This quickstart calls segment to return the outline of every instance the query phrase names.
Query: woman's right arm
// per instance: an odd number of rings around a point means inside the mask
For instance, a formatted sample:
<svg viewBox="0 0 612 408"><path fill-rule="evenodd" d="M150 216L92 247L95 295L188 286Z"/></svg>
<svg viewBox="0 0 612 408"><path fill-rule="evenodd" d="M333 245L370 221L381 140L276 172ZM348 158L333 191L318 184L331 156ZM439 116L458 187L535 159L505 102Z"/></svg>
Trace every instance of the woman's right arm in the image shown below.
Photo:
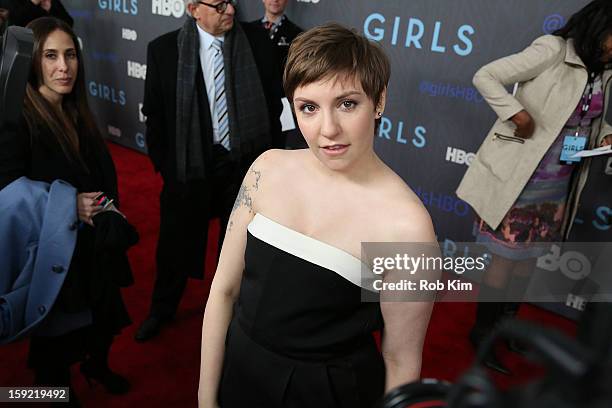
<svg viewBox="0 0 612 408"><path fill-rule="evenodd" d="M550 35L537 38L531 45L521 52L494 61L484 66L477 71L473 79L473 84L502 121L509 120L525 109L517 99L507 91L505 87L518 82L525 82L534 78L565 57L562 38Z"/></svg>
<svg viewBox="0 0 612 408"><path fill-rule="evenodd" d="M241 280L244 267L244 258L247 236L247 228L257 211L256 207L257 197L261 195L262 185L261 176L266 154L265 153L256 160L248 171L241 186L230 216L218 264L208 298L203 319L201 361L198 398L200 408L211 408L218 407L217 398L225 351L225 342L227 331L232 315L233 305L239 294Z"/></svg>

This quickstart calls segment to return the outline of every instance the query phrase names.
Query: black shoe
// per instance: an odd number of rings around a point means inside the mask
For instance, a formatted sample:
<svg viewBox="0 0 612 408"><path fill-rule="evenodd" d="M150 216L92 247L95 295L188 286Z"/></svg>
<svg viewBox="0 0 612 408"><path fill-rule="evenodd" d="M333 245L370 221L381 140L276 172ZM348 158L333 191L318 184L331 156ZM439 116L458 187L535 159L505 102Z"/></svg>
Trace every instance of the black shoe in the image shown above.
<svg viewBox="0 0 612 408"><path fill-rule="evenodd" d="M505 341L506 346L509 351L525 356L528 352L528 348L523 345L520 341L514 339L510 339ZM504 305L503 312L506 319L514 319L518 313L520 307L520 303L512 302L506 302Z"/></svg>
<svg viewBox="0 0 612 408"><path fill-rule="evenodd" d="M103 385L108 393L116 395L126 394L130 389L130 383L126 378L114 372L107 366L97 365L93 364L91 360L88 360L80 365L80 371L84 376L90 387L93 386L93 380Z"/></svg>
<svg viewBox="0 0 612 408"><path fill-rule="evenodd" d="M145 319L138 329L134 337L137 342L144 342L156 336L160 332L161 328L164 324L163 320L156 317L150 316Z"/></svg>

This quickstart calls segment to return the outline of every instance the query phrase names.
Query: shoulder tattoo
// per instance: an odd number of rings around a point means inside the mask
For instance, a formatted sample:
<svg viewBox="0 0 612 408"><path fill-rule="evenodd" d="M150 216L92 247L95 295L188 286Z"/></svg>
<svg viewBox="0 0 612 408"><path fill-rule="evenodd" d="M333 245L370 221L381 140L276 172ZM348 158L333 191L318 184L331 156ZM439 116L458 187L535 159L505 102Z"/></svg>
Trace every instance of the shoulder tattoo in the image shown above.
<svg viewBox="0 0 612 408"><path fill-rule="evenodd" d="M253 169L250 172L254 174L255 178L255 181L253 187L254 188L256 192L257 191L259 187L259 183L261 176L261 171L260 171Z"/></svg>
<svg viewBox="0 0 612 408"><path fill-rule="evenodd" d="M261 178L261 171L254 169L252 169L248 172L253 175L255 179L251 182L246 180L241 185L232 209L232 213L241 207L245 207L250 213L254 213L253 204L252 193L258 191L259 187L259 183ZM233 221L230 221L228 228L228 232L233 225Z"/></svg>

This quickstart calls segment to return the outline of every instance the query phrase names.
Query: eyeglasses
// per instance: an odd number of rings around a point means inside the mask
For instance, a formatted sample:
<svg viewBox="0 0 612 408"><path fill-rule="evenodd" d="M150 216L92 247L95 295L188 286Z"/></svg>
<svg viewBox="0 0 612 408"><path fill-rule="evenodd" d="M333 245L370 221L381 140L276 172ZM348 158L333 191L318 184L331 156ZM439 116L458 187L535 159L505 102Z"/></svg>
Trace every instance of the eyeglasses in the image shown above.
<svg viewBox="0 0 612 408"><path fill-rule="evenodd" d="M227 7L231 4L234 8L237 6L237 0L225 0L221 2L216 4L212 4L206 3L202 1L198 1L198 3L215 9L217 13L222 14L226 11Z"/></svg>

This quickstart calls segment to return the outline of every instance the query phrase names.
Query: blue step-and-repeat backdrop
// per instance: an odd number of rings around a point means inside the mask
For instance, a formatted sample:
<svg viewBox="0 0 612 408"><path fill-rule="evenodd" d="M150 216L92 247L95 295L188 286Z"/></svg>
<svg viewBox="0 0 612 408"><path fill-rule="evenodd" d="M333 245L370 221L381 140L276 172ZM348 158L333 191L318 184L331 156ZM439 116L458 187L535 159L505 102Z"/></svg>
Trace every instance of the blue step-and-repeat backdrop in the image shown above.
<svg viewBox="0 0 612 408"><path fill-rule="evenodd" d="M451 248L457 242L473 240L472 233L473 214L467 204L457 198L454 191L496 116L470 82L478 67L495 59L521 50L539 36L561 27L570 15L586 4L587 0L381 0L292 0L287 10L288 17L305 29L327 21L336 21L356 29L383 46L392 60L392 75L387 105L375 146L380 155L418 193L433 217L439 240ZM87 85L92 105L104 134L116 142L146 152L144 118L140 112L146 71L146 44L157 36L180 27L186 17L184 0L63 0L75 22L75 29L82 41L87 72ZM606 158L594 160L572 239L584 241L610 241L610 227L606 221L612 215L610 186L612 177L604 175ZM241 0L239 4L239 19L250 21L264 14L261 0Z"/></svg>

